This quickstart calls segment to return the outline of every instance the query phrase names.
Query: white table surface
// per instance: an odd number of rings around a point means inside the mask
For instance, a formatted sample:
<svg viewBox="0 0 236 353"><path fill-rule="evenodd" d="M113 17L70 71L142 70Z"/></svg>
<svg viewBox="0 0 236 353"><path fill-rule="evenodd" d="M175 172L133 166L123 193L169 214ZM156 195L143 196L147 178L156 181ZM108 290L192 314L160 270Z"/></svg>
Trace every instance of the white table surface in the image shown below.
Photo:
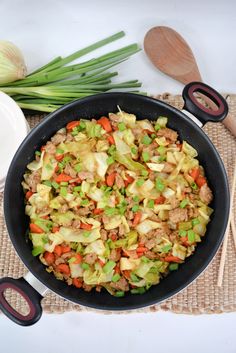
<svg viewBox="0 0 236 353"><path fill-rule="evenodd" d="M171 26L181 33L190 44L197 59L202 76L206 82L222 92L236 92L236 48L235 44L236 30L236 2L232 0L219 1L161 0L138 0L64 1L0 0L0 9L1 39L10 40L19 46L23 51L29 70L34 69L56 56L68 54L88 44L121 30L126 30L126 37L106 47L97 51L97 55L133 42L142 43L146 31L157 24ZM90 313L69 313L62 315L44 315L38 324L27 329L17 326L1 315L0 326L1 352L8 353L19 352L78 352L115 352L131 353L163 351L179 353L220 352L236 352L235 328L236 320L236 313L216 315L188 316L162 312L153 314L105 315ZM182 86L155 70L142 52L127 62L119 66L120 80L140 79L143 83L143 89L151 93L159 93L167 91L180 94Z"/></svg>

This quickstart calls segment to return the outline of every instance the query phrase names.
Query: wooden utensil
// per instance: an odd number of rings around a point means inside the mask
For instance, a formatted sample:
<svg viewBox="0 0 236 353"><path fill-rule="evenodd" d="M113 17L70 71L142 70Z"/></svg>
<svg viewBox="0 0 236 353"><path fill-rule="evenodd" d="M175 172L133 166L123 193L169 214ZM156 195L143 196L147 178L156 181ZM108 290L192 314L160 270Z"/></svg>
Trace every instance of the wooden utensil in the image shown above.
<svg viewBox="0 0 236 353"><path fill-rule="evenodd" d="M162 26L152 28L148 31L144 39L144 49L149 58L152 62L159 70L178 81L179 81L185 84L195 81L202 81L201 77L195 58L191 49L183 37L174 30L168 27ZM236 138L236 121L229 113L222 123L231 131L231 132ZM211 109L217 110L216 104L207 97L200 94L198 95L201 96Z"/></svg>

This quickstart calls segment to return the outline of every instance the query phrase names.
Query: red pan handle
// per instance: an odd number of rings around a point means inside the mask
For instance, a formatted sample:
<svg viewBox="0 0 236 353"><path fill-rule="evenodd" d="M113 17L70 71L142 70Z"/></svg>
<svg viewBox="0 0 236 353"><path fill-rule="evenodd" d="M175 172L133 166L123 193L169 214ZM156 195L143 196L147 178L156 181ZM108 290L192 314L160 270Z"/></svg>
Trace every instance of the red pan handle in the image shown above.
<svg viewBox="0 0 236 353"><path fill-rule="evenodd" d="M23 278L16 279L5 277L0 279L0 308L5 315L13 321L18 324L24 326L29 326L34 324L41 318L42 312L41 301L43 297ZM4 292L8 289L12 289L19 293L26 301L28 303L30 311L26 316L23 315L18 312L9 304L4 295Z"/></svg>
<svg viewBox="0 0 236 353"><path fill-rule="evenodd" d="M191 113L200 120L203 125L209 121L214 122L219 122L225 119L227 115L228 111L228 106L226 100L215 90L211 87L201 82L192 82L187 84L184 89L182 95L185 103L183 108ZM213 110L203 105L198 101L194 95L195 92L198 92L202 94L207 97L214 102L218 109L217 110Z"/></svg>

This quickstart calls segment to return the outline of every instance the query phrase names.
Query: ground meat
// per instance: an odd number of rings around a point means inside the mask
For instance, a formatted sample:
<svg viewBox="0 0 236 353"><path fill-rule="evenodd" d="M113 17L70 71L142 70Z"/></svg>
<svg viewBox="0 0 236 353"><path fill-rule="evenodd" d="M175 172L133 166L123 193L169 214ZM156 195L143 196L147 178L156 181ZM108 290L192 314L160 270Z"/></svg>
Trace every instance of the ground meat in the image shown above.
<svg viewBox="0 0 236 353"><path fill-rule="evenodd" d="M121 256L121 250L119 249L112 249L110 254L109 259L116 262L120 260Z"/></svg>
<svg viewBox="0 0 236 353"><path fill-rule="evenodd" d="M97 285L95 289L97 292L101 292L102 286L98 285Z"/></svg>
<svg viewBox="0 0 236 353"><path fill-rule="evenodd" d="M68 252L67 252L61 255L61 258L65 259L70 258L74 255L74 252L70 251Z"/></svg>
<svg viewBox="0 0 236 353"><path fill-rule="evenodd" d="M80 223L82 223L78 220L74 220L72 223L72 227L78 229L80 228Z"/></svg>
<svg viewBox="0 0 236 353"><path fill-rule="evenodd" d="M120 236L122 237L125 233L125 228L123 224L120 224L119 227L119 233L118 231L119 235Z"/></svg>
<svg viewBox="0 0 236 353"><path fill-rule="evenodd" d="M92 290L93 286L89 285L87 285L84 281L83 284L83 288L86 292L90 292Z"/></svg>
<svg viewBox="0 0 236 353"><path fill-rule="evenodd" d="M106 241L107 239L107 231L105 229L101 229L100 232L102 241Z"/></svg>
<svg viewBox="0 0 236 353"><path fill-rule="evenodd" d="M150 171L149 174L149 178L151 181L155 181L156 177L156 173L154 171Z"/></svg>
<svg viewBox="0 0 236 353"><path fill-rule="evenodd" d="M153 259L157 259L159 256L153 252L151 251L147 251L146 253L145 251L145 256L150 259L153 260Z"/></svg>
<svg viewBox="0 0 236 353"><path fill-rule="evenodd" d="M66 137L66 135L61 133L58 133L52 137L51 140L54 145L57 145L65 141Z"/></svg>
<svg viewBox="0 0 236 353"><path fill-rule="evenodd" d="M139 238L139 243L144 244L148 241L148 238L144 235L140 235Z"/></svg>
<svg viewBox="0 0 236 353"><path fill-rule="evenodd" d="M133 220L134 216L134 212L132 211L127 211L126 214L125 213L127 219L129 220Z"/></svg>
<svg viewBox="0 0 236 353"><path fill-rule="evenodd" d="M91 213L91 212L88 206L86 207L82 207L78 209L77 208L76 214L77 214L81 216L86 216Z"/></svg>
<svg viewBox="0 0 236 353"><path fill-rule="evenodd" d="M185 192L183 193L191 193L192 191L193 190L189 187L185 187L183 191Z"/></svg>
<svg viewBox="0 0 236 353"><path fill-rule="evenodd" d="M175 196L171 197L169 200L170 204L173 209L177 208L179 206L180 202Z"/></svg>
<svg viewBox="0 0 236 353"><path fill-rule="evenodd" d="M212 200L213 199L213 195L211 190L210 189L207 184L204 184L200 189L199 195L201 200L208 205Z"/></svg>
<svg viewBox="0 0 236 353"><path fill-rule="evenodd" d="M112 122L116 122L117 123L121 120L119 116L118 115L113 113L109 113L109 117Z"/></svg>
<svg viewBox="0 0 236 353"><path fill-rule="evenodd" d="M68 211L69 207L67 204L63 204L62 207L61 207L57 210L61 213L66 213Z"/></svg>
<svg viewBox="0 0 236 353"><path fill-rule="evenodd" d="M121 277L119 281L115 282L111 282L110 285L113 289L121 291L127 291L129 290L129 286L127 280L123 277Z"/></svg>
<svg viewBox="0 0 236 353"><path fill-rule="evenodd" d="M88 182L93 182L94 180L94 176L92 172L80 172L79 171L78 176L81 180L86 180L87 178Z"/></svg>
<svg viewBox="0 0 236 353"><path fill-rule="evenodd" d="M163 128L161 129L157 132L157 136L163 136L172 142L175 142L176 141L178 136L177 132L171 129L167 128Z"/></svg>
<svg viewBox="0 0 236 353"><path fill-rule="evenodd" d="M188 219L188 214L187 209L186 209L177 208L170 211L169 212L169 218L170 222L174 223L178 223L183 221L187 221Z"/></svg>
<svg viewBox="0 0 236 353"><path fill-rule="evenodd" d="M189 208L188 211L188 217L190 218L194 218L198 217L199 213L197 208Z"/></svg>
<svg viewBox="0 0 236 353"><path fill-rule="evenodd" d="M41 180L41 177L39 172L37 171L33 171L32 173L27 175L25 178L25 180L29 187L32 191L32 192L36 192L37 190L37 185L40 184Z"/></svg>
<svg viewBox="0 0 236 353"><path fill-rule="evenodd" d="M175 242L178 238L179 240L179 236L178 231L173 231L169 236L169 238L171 242Z"/></svg>
<svg viewBox="0 0 236 353"><path fill-rule="evenodd" d="M155 247L156 243L155 239L151 239L149 240L145 243L145 247L149 249L150 250Z"/></svg>
<svg viewBox="0 0 236 353"><path fill-rule="evenodd" d="M56 148L54 144L50 141L48 141L45 146L45 151L49 154L54 155L56 152Z"/></svg>
<svg viewBox="0 0 236 353"><path fill-rule="evenodd" d="M149 219L153 221L160 221L159 216L158 218L158 214L157 216L154 212L150 217L149 215Z"/></svg>
<svg viewBox="0 0 236 353"><path fill-rule="evenodd" d="M68 142L74 141L73 140L73 136L69 133L67 133L65 141Z"/></svg>
<svg viewBox="0 0 236 353"><path fill-rule="evenodd" d="M62 263L65 263L65 259L61 258L63 257L59 257L55 260L55 264L56 266Z"/></svg>
<svg viewBox="0 0 236 353"><path fill-rule="evenodd" d="M88 263L89 265L93 265L96 261L97 259L97 255L95 253L91 253L84 256L84 262Z"/></svg>
<svg viewBox="0 0 236 353"><path fill-rule="evenodd" d="M70 163L67 163L64 169L64 173L72 177L72 178L76 178L77 174L77 172L71 167Z"/></svg>
<svg viewBox="0 0 236 353"><path fill-rule="evenodd" d="M116 174L115 183L115 184L118 188L119 189L124 188L125 186L125 184L123 178L118 174Z"/></svg>
<svg viewBox="0 0 236 353"><path fill-rule="evenodd" d="M171 164L167 162L164 162L164 167L162 171L162 172L166 173L170 173L174 170L174 166Z"/></svg>

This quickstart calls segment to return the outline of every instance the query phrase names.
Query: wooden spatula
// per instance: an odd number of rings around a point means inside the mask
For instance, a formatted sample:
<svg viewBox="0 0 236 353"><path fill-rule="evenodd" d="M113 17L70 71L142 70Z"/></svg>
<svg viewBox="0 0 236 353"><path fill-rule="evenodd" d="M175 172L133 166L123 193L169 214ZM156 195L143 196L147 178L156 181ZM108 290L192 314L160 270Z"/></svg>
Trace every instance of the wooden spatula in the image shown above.
<svg viewBox="0 0 236 353"><path fill-rule="evenodd" d="M183 37L174 30L168 27L162 26L152 28L148 31L144 39L144 49L149 58L155 66L157 68L164 73L178 81L179 81L185 84L195 81L202 81L201 77L195 58L191 49ZM236 120L229 114L224 120L223 123L236 138ZM211 109L216 110L217 106L208 97L200 95L209 106Z"/></svg>

